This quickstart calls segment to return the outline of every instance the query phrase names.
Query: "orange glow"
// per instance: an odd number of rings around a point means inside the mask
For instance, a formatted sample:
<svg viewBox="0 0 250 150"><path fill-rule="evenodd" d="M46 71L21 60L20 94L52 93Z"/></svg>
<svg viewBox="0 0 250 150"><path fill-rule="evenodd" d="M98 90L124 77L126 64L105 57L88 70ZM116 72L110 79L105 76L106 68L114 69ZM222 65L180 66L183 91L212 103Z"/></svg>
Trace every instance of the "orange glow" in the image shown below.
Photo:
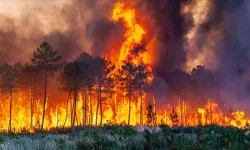
<svg viewBox="0 0 250 150"><path fill-rule="evenodd" d="M159 108L156 107L157 103L157 99L153 98L153 111L156 112L156 121L155 125L165 124L170 126L174 126L170 116L173 109L175 109L180 122L177 125L184 126L191 126L215 124L223 126L232 126L240 128L245 128L247 123L250 123L250 119L247 118L244 111L238 111L232 112L228 117L223 111L223 107L220 106L214 101L209 100L205 105L198 108L192 107L196 104L190 104L183 100L176 101L176 105L173 106L169 105ZM125 32L123 44L121 46L118 50L112 49L110 50L111 52L116 51L119 55L117 62L115 58L111 59L114 64L118 64L118 68L126 61L131 61L135 64L138 65L142 64L147 66L146 70L152 73L152 68L148 64L150 58L147 51L141 50L136 55L133 51L136 47L143 44L143 38L147 36L147 32L136 18L136 10L132 8L126 8L124 3L118 2L115 7L112 13L112 22L122 21L125 26ZM31 123L30 98L34 95L30 93L25 95L21 92L13 94L13 101L12 126L14 132L20 132L24 130L28 130L32 132L40 128L43 106L42 107L43 102L38 98L33 98L33 110L32 125ZM124 91L117 91L111 95L103 95L101 102L102 104L102 125L110 123L115 124L123 124L127 123L128 117L128 97ZM69 100L68 107L66 105L66 96L55 104L56 100L52 100L49 96L46 108L45 122L44 126L46 130L59 127L71 127L71 116L73 101L72 96ZM100 107L97 115L98 117L96 121L97 100L97 95L92 90L92 93L81 93L79 91L76 109L76 125L95 125L96 122L100 125L101 112ZM203 10L208 4L208 0L202 0L200 4L196 6L202 6L190 12L191 8L185 8L184 13L202 13L194 16L195 24L194 28L186 35L189 42L191 42L199 28L195 26L204 22L207 9ZM8 98L0 100L0 131L7 131L9 118L9 100ZM140 124L140 98L138 94L131 99L131 113L130 124L134 126ZM143 124L147 126L147 101L152 101L147 96L146 92L142 91L142 112ZM150 76L148 79L149 83L153 81L154 77ZM115 86L115 90L119 89ZM90 101L92 102L92 110Z"/></svg>
<svg viewBox="0 0 250 150"><path fill-rule="evenodd" d="M200 108L194 109L185 103L181 103L182 111L180 111L180 103L177 103L176 107L173 107L169 105L166 105L163 110L153 107L154 112L156 108L157 117L156 125L166 124L170 126L174 126L170 116L172 108L176 108L179 117L182 116L182 126L196 126L200 124L202 125L217 124L223 126L231 126L239 128L245 128L248 122L250 124L250 119L247 118L244 111L237 111L233 112L228 116L224 115L219 105L214 102L208 102L205 106ZM39 124L41 119L42 113L42 106L40 100L35 100L34 107L33 123L30 127L30 109L29 104L24 100L25 96L21 93L15 95L15 105L13 105L13 113L12 120L13 132L19 132L27 130L31 131L35 131L35 129L39 129ZM128 116L128 102L126 96L119 97L115 94L112 98L108 99L103 102L103 124L107 123L120 124L125 124L127 120ZM53 128L62 127L65 121L66 113L66 108L65 104L59 104L55 107L48 107L46 111L48 112L45 118L45 129L49 129ZM93 113L91 117L90 113L89 104L89 100L87 97L87 117L85 123L84 106L84 100L83 96L79 93L79 100L77 103L77 121L76 125L95 125L95 112L97 104L97 99L95 98L92 99L93 104ZM8 127L9 111L8 104L10 103L6 100L1 101L1 112L0 131L7 131ZM139 125L140 121L140 100L133 99L131 106L131 125ZM146 99L146 95L144 92L143 97L143 121L146 126L147 120ZM68 115L65 127L71 127L70 115L71 109L70 105L71 105L73 100L71 99L69 104ZM98 115L98 125L100 122L100 112ZM181 125L180 123L177 125Z"/></svg>

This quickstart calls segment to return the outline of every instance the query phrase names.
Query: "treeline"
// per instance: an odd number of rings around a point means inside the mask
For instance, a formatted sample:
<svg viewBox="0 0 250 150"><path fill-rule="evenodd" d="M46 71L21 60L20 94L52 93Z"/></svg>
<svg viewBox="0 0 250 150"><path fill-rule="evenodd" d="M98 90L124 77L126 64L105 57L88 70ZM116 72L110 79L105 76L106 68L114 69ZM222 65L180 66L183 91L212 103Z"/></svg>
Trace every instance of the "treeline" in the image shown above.
<svg viewBox="0 0 250 150"><path fill-rule="evenodd" d="M83 124L87 124L92 125L92 116L88 124L86 118L87 107L86 100L89 96L90 106L90 114L93 115L92 97L95 93L97 97L97 102L95 118L95 125L97 125L98 117L98 112L100 112L100 124L102 124L103 108L103 100L115 94L127 96L129 105L128 110L128 117L127 124L130 125L131 106L130 104L133 96L136 95L140 96L140 113L140 124L143 124L142 101L142 96L145 89L150 83L152 80L152 75L147 66L145 65L136 65L130 62L125 62L120 66L115 66L112 62L101 57L94 57L85 52L81 53L75 60L68 62L63 62L61 56L58 55L57 51L53 49L49 42L43 42L34 52L30 63L22 64L18 63L14 65L10 65L6 63L0 66L0 85L1 93L9 97L10 105L8 132L12 131L11 121L13 100L12 96L14 92L23 88L28 88L30 97L30 112L31 116L30 120L31 128L33 123L34 103L34 91L37 84L43 82L44 93L43 100L43 110L40 125L42 131L44 128L44 120L46 113L46 109L49 81L49 80L54 79L59 83L59 88L60 90L68 93L68 97L66 107L66 116L64 126L69 115L68 112L68 107L72 108L70 114L71 118L71 126L74 127L76 122L76 118L77 100L78 102L80 92L84 93L84 97L85 101L84 106L85 115ZM72 97L74 105L70 106L69 102Z"/></svg>

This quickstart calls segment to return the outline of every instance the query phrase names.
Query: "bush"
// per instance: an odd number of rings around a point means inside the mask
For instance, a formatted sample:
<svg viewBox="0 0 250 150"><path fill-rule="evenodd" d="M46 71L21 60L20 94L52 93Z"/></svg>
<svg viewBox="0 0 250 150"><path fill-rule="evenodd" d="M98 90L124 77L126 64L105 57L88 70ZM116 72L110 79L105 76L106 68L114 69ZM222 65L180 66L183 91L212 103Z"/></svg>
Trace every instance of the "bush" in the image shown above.
<svg viewBox="0 0 250 150"><path fill-rule="evenodd" d="M249 149L250 145L250 130L248 129L243 130L230 127L221 127L214 125L209 126L187 127L186 128L180 127L171 128L163 125L159 131L153 132L146 130L143 132L137 132L132 126L124 126L108 125L101 128L83 128L76 131L78 132L71 132L67 134L54 134L47 132L32 134L27 133L23 134L0 134L0 149L15 149L20 150L24 149L31 150L35 149L40 150L72 150L79 149L90 150L94 149L99 150L103 149L118 150L141 150L145 149L162 150L168 149L173 150L187 150L200 149L204 150L219 149L231 149L238 150Z"/></svg>

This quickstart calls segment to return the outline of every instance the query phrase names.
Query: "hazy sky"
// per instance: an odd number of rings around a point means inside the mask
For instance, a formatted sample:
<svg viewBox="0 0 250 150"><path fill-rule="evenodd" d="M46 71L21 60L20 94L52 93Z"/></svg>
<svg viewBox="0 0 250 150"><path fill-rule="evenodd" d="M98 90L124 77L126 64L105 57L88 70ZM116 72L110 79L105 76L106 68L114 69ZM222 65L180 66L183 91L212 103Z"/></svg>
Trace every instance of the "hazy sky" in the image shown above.
<svg viewBox="0 0 250 150"><path fill-rule="evenodd" d="M38 8L42 6L39 5L44 5L46 3L53 4L59 6L61 6L67 2L69 2L72 0L0 0L0 13L8 14L13 15L19 15L21 13L23 9L38 7Z"/></svg>

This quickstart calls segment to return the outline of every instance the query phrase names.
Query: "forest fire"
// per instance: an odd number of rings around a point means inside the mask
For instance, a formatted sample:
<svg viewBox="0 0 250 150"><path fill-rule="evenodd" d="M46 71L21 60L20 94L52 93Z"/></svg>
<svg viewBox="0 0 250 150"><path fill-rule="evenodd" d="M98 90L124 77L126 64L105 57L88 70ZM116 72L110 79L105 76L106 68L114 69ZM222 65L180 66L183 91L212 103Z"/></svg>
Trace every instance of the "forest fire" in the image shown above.
<svg viewBox="0 0 250 150"><path fill-rule="evenodd" d="M250 122L250 118L247 117L244 111L231 111L229 115L223 107L215 100L207 100L203 105L194 103L200 100L195 100L192 103L178 97L175 104L171 106L170 104L160 108L157 107L157 98L150 98L146 89L153 82L154 78L153 67L148 64L145 56L147 53L143 40L147 36L147 32L136 18L136 9L126 7L125 3L117 2L112 12L112 22L116 22L121 21L125 27L124 40L121 46L117 51L119 58L111 58L111 60L102 60L98 57L87 56L90 61L100 59L101 64L105 66L106 70L98 66L93 69L99 68L103 69L101 73L102 77L98 75L89 83L89 74L77 79L68 74L73 73L80 73L74 70L75 65L82 65L74 62L67 66L67 64L59 70L60 74L54 74L64 79L76 79L64 84L63 92L65 92L60 100L49 98L52 92L48 92L43 101L41 91L35 92L33 83L28 84L29 89L16 88L12 96L12 85L5 93L1 95L0 126L0 131L9 131L12 125L12 131L16 132L29 131L33 132L42 128L48 130L54 128L59 128L77 126L94 126L108 124L120 124L124 125L128 124L133 126L140 125L150 125L152 126L165 124L171 126L186 126L209 125L216 124L222 126L230 126L240 128L245 128ZM194 39L197 31L198 33L198 27L195 28L187 34L188 41ZM42 126L43 110L45 104L45 113L44 124ZM88 78L83 83L79 83L84 77ZM197 25L204 22L196 21ZM150 101L154 101L152 105L149 105ZM194 47L189 43L188 47ZM197 16L198 19L205 17ZM191 13L186 10L184 13ZM85 86L77 88L83 84ZM208 1L204 1L204 6L207 2ZM114 66L109 63L111 63L116 64ZM194 65L190 63L189 67ZM131 67L133 72L130 71Z"/></svg>

